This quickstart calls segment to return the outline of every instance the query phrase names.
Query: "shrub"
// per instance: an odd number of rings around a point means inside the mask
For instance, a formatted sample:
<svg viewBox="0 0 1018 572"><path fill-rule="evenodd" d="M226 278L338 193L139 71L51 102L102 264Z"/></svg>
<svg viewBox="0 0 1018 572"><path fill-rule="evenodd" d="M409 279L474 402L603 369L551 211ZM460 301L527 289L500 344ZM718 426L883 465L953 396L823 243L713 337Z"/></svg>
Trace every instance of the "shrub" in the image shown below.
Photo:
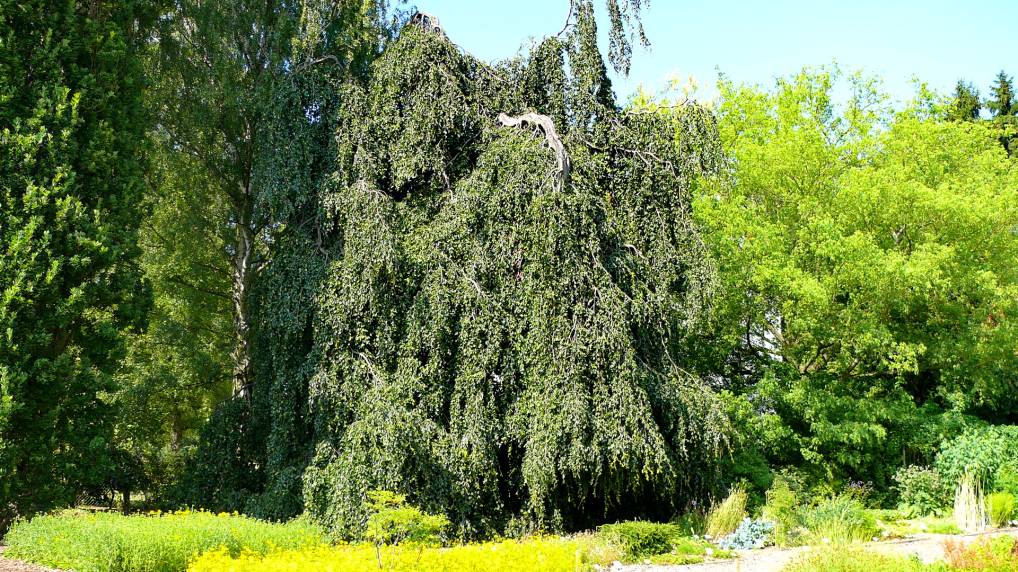
<svg viewBox="0 0 1018 572"><path fill-rule="evenodd" d="M691 564L703 561L703 556L712 552L710 543L697 538L692 538L686 535L686 526L679 524L663 524L638 520L607 524L598 529L598 534L605 544L615 548L619 554L618 559L624 562L636 562L649 559L658 564ZM719 551L713 555L719 558L724 558L730 555Z"/></svg>
<svg viewBox="0 0 1018 572"><path fill-rule="evenodd" d="M746 550L763 548L771 538L774 530L774 523L766 520L754 520L748 517L743 520L735 531L722 539L717 545L721 548L727 550Z"/></svg>
<svg viewBox="0 0 1018 572"><path fill-rule="evenodd" d="M812 551L783 568L782 572L921 572L939 570L942 568L925 566L919 561L902 557L879 554L859 549L847 548L832 549L828 548L816 551Z"/></svg>
<svg viewBox="0 0 1018 572"><path fill-rule="evenodd" d="M837 543L869 540L879 533L875 518L856 497L846 494L842 494L825 499L802 511L801 519L810 536L811 542L833 542Z"/></svg>
<svg viewBox="0 0 1018 572"><path fill-rule="evenodd" d="M1010 425L996 425L969 429L956 438L945 443L935 461L936 468L948 482L957 483L965 474L971 474L978 480L993 490L997 489L995 479L1001 467L1018 467L1018 426Z"/></svg>
<svg viewBox="0 0 1018 572"><path fill-rule="evenodd" d="M622 552L626 560L635 560L648 556L667 553L672 550L673 542L683 536L683 531L679 525L671 524L662 524L643 521L629 521L620 523L604 525L598 529L599 534L605 541L618 547Z"/></svg>
<svg viewBox="0 0 1018 572"><path fill-rule="evenodd" d="M7 556L52 567L87 572L182 572L191 560L207 550L220 548L229 554L260 554L279 549L301 549L318 545L324 541L320 529L303 521L275 524L235 515L188 511L129 516L102 513L90 514L74 510L15 523L7 535Z"/></svg>
<svg viewBox="0 0 1018 572"><path fill-rule="evenodd" d="M1002 465L997 472L995 478L994 486L996 490L1010 493L1018 498L1018 465Z"/></svg>
<svg viewBox="0 0 1018 572"><path fill-rule="evenodd" d="M1008 492L998 492L986 496L986 507L987 515L991 524L996 527L1005 527L1015 517L1015 511L1016 497L1012 494Z"/></svg>
<svg viewBox="0 0 1018 572"><path fill-rule="evenodd" d="M448 518L443 515L428 514L406 502L405 496L388 491L369 491L367 507L369 515L364 539L378 546L406 543L429 545L437 545L442 540L440 536L450 525Z"/></svg>
<svg viewBox="0 0 1018 572"><path fill-rule="evenodd" d="M712 508L707 517L706 526L706 533L713 538L719 538L735 531L746 515L747 493L741 488L734 488L725 500Z"/></svg>
<svg viewBox="0 0 1018 572"><path fill-rule="evenodd" d="M419 551L407 551L391 546L382 547L386 571L393 572L483 571L494 570L509 572L560 572L582 570L589 566L588 545L582 541L553 538L465 545L448 548L423 548ZM226 570L233 572L313 572L321 570L333 570L347 572L377 572L379 568L373 547L365 544L281 551L265 556L249 553L234 555L224 550L216 550L202 555L188 568L188 572L219 572Z"/></svg>
<svg viewBox="0 0 1018 572"><path fill-rule="evenodd" d="M797 494L791 488L785 478L778 476L774 481L771 487L766 494L766 502L762 509L761 514L763 518L773 523L774 527L773 534L774 543L784 547L792 543L794 532L799 525Z"/></svg>
<svg viewBox="0 0 1018 572"><path fill-rule="evenodd" d="M895 487L898 493L898 506L912 516L924 516L932 514L941 514L948 505L950 501L952 491L950 485L937 470L928 467L908 466L899 469L894 475Z"/></svg>
<svg viewBox="0 0 1018 572"><path fill-rule="evenodd" d="M1013 572L1018 569L1018 541L1007 536L992 538L984 538L968 544L951 540L945 541L945 558L952 570L967 572Z"/></svg>

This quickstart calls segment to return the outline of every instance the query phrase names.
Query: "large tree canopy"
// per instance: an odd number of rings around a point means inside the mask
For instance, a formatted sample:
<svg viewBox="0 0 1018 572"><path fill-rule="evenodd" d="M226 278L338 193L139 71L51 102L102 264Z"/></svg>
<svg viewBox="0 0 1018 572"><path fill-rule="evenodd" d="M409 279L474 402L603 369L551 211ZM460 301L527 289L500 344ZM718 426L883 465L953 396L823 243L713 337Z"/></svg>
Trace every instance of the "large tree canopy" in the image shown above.
<svg viewBox="0 0 1018 572"><path fill-rule="evenodd" d="M122 352L124 331L142 322L148 298L136 261L138 224L143 194L143 172L140 158L147 124L142 103L142 78L139 52L145 37L145 2L80 3L37 0L6 5L0 11L0 531L12 515L24 514L72 501L80 489L109 479L111 408L104 395L113 389L112 376Z"/></svg>
<svg viewBox="0 0 1018 572"><path fill-rule="evenodd" d="M995 127L984 123L936 120L952 108L927 99L893 115L873 82L855 76L848 81L854 96L840 108L832 94L837 73L804 73L782 81L770 92L723 82L719 110L722 139L735 160L731 178L696 198L696 215L719 262L722 284L718 315L705 350L716 352L714 369L732 390L744 396L757 412L744 433L762 447L776 464L798 466L826 483L852 478L871 479L884 486L899 461L928 462L940 439L941 412L977 413L988 419L1014 420L1017 357L1015 353L1018 238L1018 170L998 143Z"/></svg>
<svg viewBox="0 0 1018 572"><path fill-rule="evenodd" d="M726 437L726 422L715 396L686 369L685 340L704 315L714 287L714 271L691 218L689 196L699 177L720 168L716 132L711 114L692 104L673 116L618 111L598 48L591 4L580 2L567 38L546 40L528 59L490 66L464 54L426 19L416 17L373 65L366 81L342 85L334 121L333 166L328 177L297 177L321 183L313 193L291 193L312 200L280 222L275 255L259 285L258 373L251 401L226 407L212 425L240 422L259 429L250 441L216 448L237 451L230 463L261 469L264 481L239 483L272 507L300 507L285 499L300 491L311 515L344 535L361 528L364 493L371 488L399 489L426 506L449 513L463 535L485 534L515 526L585 526L609 516L642 513L664 516L709 489ZM675 146L675 124L681 125L682 153ZM217 499L228 504L229 493L219 490Z"/></svg>

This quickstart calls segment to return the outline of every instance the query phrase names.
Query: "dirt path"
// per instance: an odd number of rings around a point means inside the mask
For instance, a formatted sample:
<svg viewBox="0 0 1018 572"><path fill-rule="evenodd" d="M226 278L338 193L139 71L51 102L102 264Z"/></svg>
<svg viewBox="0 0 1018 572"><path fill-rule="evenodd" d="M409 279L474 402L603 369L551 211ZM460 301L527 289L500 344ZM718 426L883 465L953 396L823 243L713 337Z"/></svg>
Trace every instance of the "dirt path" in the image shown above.
<svg viewBox="0 0 1018 572"><path fill-rule="evenodd" d="M6 547L0 544L0 572L60 572L40 566L6 558L4 558L3 553Z"/></svg>
<svg viewBox="0 0 1018 572"><path fill-rule="evenodd" d="M625 572L777 572L797 558L809 551L811 547L799 547L784 549L771 547L763 550L747 551L740 551L737 559L715 561L706 563L691 565L659 566L635 565L626 566L614 569ZM864 544L866 549L886 554L902 556L916 556L925 563L931 563L944 558L944 540L953 539L968 542L978 538L1008 535L1018 538L1018 529L1006 529L987 533L966 535L945 535L923 534L903 540Z"/></svg>

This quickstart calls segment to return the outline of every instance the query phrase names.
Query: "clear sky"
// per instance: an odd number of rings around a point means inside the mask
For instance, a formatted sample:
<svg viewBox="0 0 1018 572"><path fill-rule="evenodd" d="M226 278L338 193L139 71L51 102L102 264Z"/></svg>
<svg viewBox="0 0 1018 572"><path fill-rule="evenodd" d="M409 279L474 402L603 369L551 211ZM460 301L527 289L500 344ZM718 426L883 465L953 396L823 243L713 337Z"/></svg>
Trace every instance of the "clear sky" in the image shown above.
<svg viewBox="0 0 1018 572"><path fill-rule="evenodd" d="M666 86L671 76L695 76L701 100L714 97L718 69L737 82L771 85L775 77L792 74L807 65L818 66L836 62L843 71L861 70L884 79L884 88L898 101L910 99L914 92L912 77L926 82L937 91L948 93L960 77L974 83L984 97L997 72L1003 69L1013 76L1018 75L1018 0L967 1L963 0L868 0L842 1L771 0L764 2L653 0L643 16L651 47L647 50L636 48L630 78L613 77L616 94L623 101L641 85L653 93ZM473 55L488 61L514 56L529 39L558 33L568 13L568 0L418 0L409 3L438 17L450 38Z"/></svg>

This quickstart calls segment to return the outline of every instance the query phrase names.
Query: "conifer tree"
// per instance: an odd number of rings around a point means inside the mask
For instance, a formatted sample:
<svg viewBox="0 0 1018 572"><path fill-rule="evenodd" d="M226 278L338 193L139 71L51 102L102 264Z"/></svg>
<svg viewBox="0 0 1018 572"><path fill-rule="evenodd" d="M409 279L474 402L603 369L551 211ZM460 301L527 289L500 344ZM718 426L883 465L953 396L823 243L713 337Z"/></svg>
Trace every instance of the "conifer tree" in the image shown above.
<svg viewBox="0 0 1018 572"><path fill-rule="evenodd" d="M973 121L978 120L980 115L982 106L978 89L971 84L960 79L956 84L954 96L954 102L950 112L950 117L955 120L964 121Z"/></svg>
<svg viewBox="0 0 1018 572"><path fill-rule="evenodd" d="M1013 84L1013 80L1002 70L997 75L996 82L991 88L991 93L992 97L987 101L986 105L994 117L1013 116L1017 110L1015 104Z"/></svg>

